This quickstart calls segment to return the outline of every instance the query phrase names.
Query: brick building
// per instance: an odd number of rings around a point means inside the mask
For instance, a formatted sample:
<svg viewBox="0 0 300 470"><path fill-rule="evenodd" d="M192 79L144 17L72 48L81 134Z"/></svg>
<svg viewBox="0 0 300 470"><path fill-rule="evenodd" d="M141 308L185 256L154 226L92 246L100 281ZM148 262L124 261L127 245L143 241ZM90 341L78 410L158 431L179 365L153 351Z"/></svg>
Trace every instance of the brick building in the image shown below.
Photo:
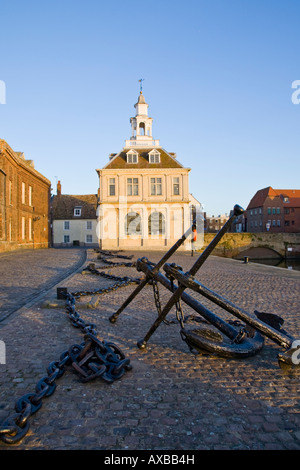
<svg viewBox="0 0 300 470"><path fill-rule="evenodd" d="M206 231L210 233L215 233L219 231L227 221L229 217L228 214L224 214L216 216L214 215L205 217L206 222L205 227L206 227Z"/></svg>
<svg viewBox="0 0 300 470"><path fill-rule="evenodd" d="M295 233L300 232L300 190L273 189L271 186L258 191L251 200L247 208L245 216L245 231L250 232L282 232Z"/></svg>
<svg viewBox="0 0 300 470"><path fill-rule="evenodd" d="M59 180L57 187L57 195L52 197L51 204L52 234L52 243L54 247L61 246L98 246L98 241L96 232L97 222L96 212L97 208L98 198L97 194L81 195L67 195L61 193L61 184Z"/></svg>
<svg viewBox="0 0 300 470"><path fill-rule="evenodd" d="M49 212L51 184L49 180L37 171L35 171L33 160L26 160L23 153L13 151L11 148L4 140L0 139L0 251L7 251L22 248L30 248L32 249L49 247L49 236L50 232L49 227Z"/></svg>

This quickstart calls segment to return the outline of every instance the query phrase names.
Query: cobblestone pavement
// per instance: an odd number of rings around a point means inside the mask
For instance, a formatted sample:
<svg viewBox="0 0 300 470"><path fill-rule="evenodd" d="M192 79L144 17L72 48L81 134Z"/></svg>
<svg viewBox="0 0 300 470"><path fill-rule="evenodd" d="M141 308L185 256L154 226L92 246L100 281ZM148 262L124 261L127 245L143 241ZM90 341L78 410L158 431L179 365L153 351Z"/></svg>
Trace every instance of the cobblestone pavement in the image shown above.
<svg viewBox="0 0 300 470"><path fill-rule="evenodd" d="M4 320L8 316L17 309L35 299L48 290L71 273L83 263L86 257L86 250L77 248L73 249L45 249L4 253L0 254L0 321Z"/></svg>
<svg viewBox="0 0 300 470"><path fill-rule="evenodd" d="M75 304L83 320L96 323L100 339L109 340L119 346L130 360L133 368L112 385L100 380L82 384L75 372L68 370L57 382L56 392L50 397L43 399L43 407L30 418L30 430L20 443L9 446L0 442L0 450L32 449L51 450L175 450L300 450L300 368L281 369L278 364L277 355L283 349L266 337L264 349L253 357L241 360L219 358L205 354L193 355L180 336L177 322L162 323L150 339L146 350L139 350L135 343L145 335L156 316L152 286L147 286L119 317L115 325L109 322L110 315L115 312L136 286L132 285L99 296L87 295ZM59 360L60 354L73 344L82 342L82 333L71 325L62 301L56 301L54 288L44 298L27 308L23 307L0 324L0 339L6 343L6 364L0 364L0 422L13 413L16 400L26 393L34 392L36 383L45 375L46 368L51 361ZM284 328L296 338L300 338L300 273L286 270L210 256L195 277L204 284L250 312L257 310L275 313L285 318ZM78 272L59 284L73 292L79 290L94 290L114 282L96 275ZM185 253L172 256L171 262L177 262L186 272L196 259ZM115 275L140 276L134 268L118 267L104 270ZM86 263L93 261L100 267L102 262L93 250L89 250ZM161 287L160 292L163 306L169 297L170 293ZM152 252L149 256L152 262L158 260L162 254ZM218 309L203 299L202 303L218 313ZM194 313L183 304L185 316ZM173 309L167 317L170 321L176 318ZM135 259L141 254L133 253ZM27 266L26 277L30 270Z"/></svg>

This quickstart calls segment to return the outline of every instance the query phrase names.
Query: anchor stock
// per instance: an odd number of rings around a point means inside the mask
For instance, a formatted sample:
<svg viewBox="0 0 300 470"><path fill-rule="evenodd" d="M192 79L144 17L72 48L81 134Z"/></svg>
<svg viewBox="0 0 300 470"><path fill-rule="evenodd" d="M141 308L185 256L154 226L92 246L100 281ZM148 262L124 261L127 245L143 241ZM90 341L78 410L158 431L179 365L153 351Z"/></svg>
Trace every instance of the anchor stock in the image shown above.
<svg viewBox="0 0 300 470"><path fill-rule="evenodd" d="M161 259L156 265L144 257L137 260L136 269L145 273L145 278L129 296L114 315L110 317L110 322L115 323L119 315L150 281L162 284L168 290L172 293L164 308L160 308L158 316L144 337L136 343L140 349L145 349L148 341L159 326L163 322L173 306L181 300L201 316L208 326L188 331L182 328L180 332L182 338L190 348L200 351L208 351L223 357L246 357L253 356L263 348L265 336L269 338L284 348L285 352L278 354L279 362L284 362L291 365L294 339L281 328L284 319L272 314L261 314L255 311L255 315L249 313L197 281L193 278L227 231L236 217L244 212L240 206L235 205L230 218L195 262L187 273L183 272L181 267L166 262L170 258L192 232L194 223L190 228ZM236 320L232 322L224 320L218 316L185 291L189 289L201 295L231 314L237 319L241 320L243 324ZM161 267L167 275L162 274ZM173 282L177 280L177 286Z"/></svg>
<svg viewBox="0 0 300 470"><path fill-rule="evenodd" d="M262 333L280 345L285 348L291 347L293 340L291 337L277 329L272 327L263 321L260 320L223 297L206 287L198 281L187 276L180 270L173 267L172 265L167 264L163 267L167 274L172 275L179 283L192 290L201 294L207 298L249 325Z"/></svg>
<svg viewBox="0 0 300 470"><path fill-rule="evenodd" d="M192 232L194 227L198 220L195 220L188 230L183 234L181 238L177 240L173 246L168 250L158 262L155 266L152 262L153 268L153 273L157 273L164 264L177 250L188 238ZM113 314L109 319L111 323L115 323L117 319L120 314L131 302L138 294L147 284L150 280L152 276L147 276L136 288L129 296L118 310L118 311Z"/></svg>
<svg viewBox="0 0 300 470"><path fill-rule="evenodd" d="M218 335L218 344L215 344L214 340L208 338L213 334L209 331L202 329L202 338L198 335L193 338L193 334L181 328L181 336L187 343L191 349L197 348L198 342L198 350L201 341L201 349L205 349L223 356L224 357L249 357L254 355L263 347L264 341L263 337L256 331L247 330L247 332L239 326L234 326L220 318L191 296L183 291L181 298L186 304L194 310L210 324L220 331L226 337ZM137 267L146 274L150 276L172 292L176 289L168 278L161 273L153 273L152 268L147 259L143 258L138 260Z"/></svg>
<svg viewBox="0 0 300 470"><path fill-rule="evenodd" d="M239 205L235 205L231 216L224 225L219 231L211 242L204 251L198 258L194 264L189 271L189 275L195 275L200 268L217 245L223 236L229 229L232 223L237 216L243 213L243 209ZM143 339L138 342L138 347L142 349L146 347L147 342L158 327L165 318L171 309L180 298L186 287L180 284L163 309L160 316L157 318Z"/></svg>

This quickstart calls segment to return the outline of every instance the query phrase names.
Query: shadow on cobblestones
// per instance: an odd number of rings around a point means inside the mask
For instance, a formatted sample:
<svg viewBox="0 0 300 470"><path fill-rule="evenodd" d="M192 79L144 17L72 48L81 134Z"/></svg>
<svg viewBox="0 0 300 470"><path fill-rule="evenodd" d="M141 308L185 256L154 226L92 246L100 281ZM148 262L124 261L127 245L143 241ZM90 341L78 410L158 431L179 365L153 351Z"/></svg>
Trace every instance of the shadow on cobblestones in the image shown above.
<svg viewBox="0 0 300 470"><path fill-rule="evenodd" d="M57 388L53 396L45 400L42 409L31 418L30 431L20 443L9 447L0 442L1 450L17 449L122 450L275 450L300 449L299 370L280 370L276 357L281 348L267 339L264 348L257 356L243 360L228 360L203 354L193 355L179 336L179 326L175 323L161 325L150 340L145 352L137 348L136 343L146 332L156 317L152 288L148 285L120 316L116 324L111 324L108 319L125 300L135 286L129 286L101 296L99 303L93 308L87 302L78 302L78 310L85 321L96 323L100 338L111 341L118 345L130 359L133 369L121 379L109 385L100 380L83 385L74 372L68 371L57 382ZM42 377L49 362L55 360L72 344L82 342L82 333L71 326L66 311L59 305L55 308L45 308L45 303L39 302L15 316L0 329L1 338L7 344L7 365L1 365L0 419L4 420L14 407L15 400L25 393L32 392L38 380ZM282 315L293 332L300 332L299 307L299 277L282 275L281 271L266 270L212 257L202 269L198 278L205 284L250 311L259 308ZM72 291L104 282L97 277L78 273L60 284ZM177 254L175 261L187 270L191 263L189 256ZM113 273L136 277L135 268L117 268ZM169 298L169 293L161 289L162 304ZM171 310L168 320L175 320L175 312ZM184 314L194 313L184 304Z"/></svg>
<svg viewBox="0 0 300 470"><path fill-rule="evenodd" d="M70 249L52 249L33 250L4 253L0 254L0 322L9 316L9 315L29 302L34 301L37 297L46 292L63 279L72 273L82 265L86 258L86 250L78 248Z"/></svg>

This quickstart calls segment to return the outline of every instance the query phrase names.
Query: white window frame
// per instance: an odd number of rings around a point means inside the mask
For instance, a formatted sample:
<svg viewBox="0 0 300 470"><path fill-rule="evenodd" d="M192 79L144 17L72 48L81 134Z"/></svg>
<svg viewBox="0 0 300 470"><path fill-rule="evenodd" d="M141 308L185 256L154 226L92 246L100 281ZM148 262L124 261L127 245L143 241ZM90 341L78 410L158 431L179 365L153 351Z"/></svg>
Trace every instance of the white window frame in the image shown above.
<svg viewBox="0 0 300 470"><path fill-rule="evenodd" d="M12 205L12 182L13 181L9 180L9 205Z"/></svg>
<svg viewBox="0 0 300 470"><path fill-rule="evenodd" d="M10 217L9 221L8 230L8 237L9 241L12 241L12 220Z"/></svg>
<svg viewBox="0 0 300 470"><path fill-rule="evenodd" d="M70 230L70 221L64 221L64 230Z"/></svg>
<svg viewBox="0 0 300 470"><path fill-rule="evenodd" d="M150 192L151 196L161 196L162 194L162 178L160 177L151 177L150 180Z"/></svg>
<svg viewBox="0 0 300 470"><path fill-rule="evenodd" d="M32 190L33 190L32 186L29 186L28 189L28 202L29 206L32 206Z"/></svg>
<svg viewBox="0 0 300 470"><path fill-rule="evenodd" d="M21 200L22 204L25 204L25 182L22 182L22 186L21 189L22 193L21 196Z"/></svg>
<svg viewBox="0 0 300 470"><path fill-rule="evenodd" d="M132 164L137 164L138 162L138 153L134 150L130 149L126 154L127 158L127 163Z"/></svg>
<svg viewBox="0 0 300 470"><path fill-rule="evenodd" d="M86 243L93 243L93 238L92 234L86 234Z"/></svg>
<svg viewBox="0 0 300 470"><path fill-rule="evenodd" d="M86 221L86 230L92 230L92 221L88 221L90 220Z"/></svg>
<svg viewBox="0 0 300 470"><path fill-rule="evenodd" d="M29 241L32 241L32 220L31 216L28 220L28 237Z"/></svg>
<svg viewBox="0 0 300 470"><path fill-rule="evenodd" d="M115 196L116 194L116 186L115 177L111 177L110 179L109 177L109 183L108 188L109 194L107 195L111 196Z"/></svg>
<svg viewBox="0 0 300 470"><path fill-rule="evenodd" d="M172 180L173 186L173 195L178 196L180 195L180 178L179 176L177 177L173 177L173 182ZM178 194L175 190L175 186L177 188L178 186Z"/></svg>
<svg viewBox="0 0 300 470"><path fill-rule="evenodd" d="M21 234L22 240L25 240L25 235L26 237L25 230L25 217L22 217L21 222Z"/></svg>
<svg viewBox="0 0 300 470"><path fill-rule="evenodd" d="M130 177L128 178L127 179L127 196L138 196L139 194L139 178L135 177Z"/></svg>
<svg viewBox="0 0 300 470"><path fill-rule="evenodd" d="M70 236L68 235L64 235L64 242L62 243L70 243Z"/></svg>
<svg viewBox="0 0 300 470"><path fill-rule="evenodd" d="M151 150L153 151L149 152L149 163L154 164L160 163L160 152L159 152L156 150Z"/></svg>
<svg viewBox="0 0 300 470"><path fill-rule="evenodd" d="M79 217L81 216L81 212L82 208L80 207L75 207L74 210L74 216Z"/></svg>

